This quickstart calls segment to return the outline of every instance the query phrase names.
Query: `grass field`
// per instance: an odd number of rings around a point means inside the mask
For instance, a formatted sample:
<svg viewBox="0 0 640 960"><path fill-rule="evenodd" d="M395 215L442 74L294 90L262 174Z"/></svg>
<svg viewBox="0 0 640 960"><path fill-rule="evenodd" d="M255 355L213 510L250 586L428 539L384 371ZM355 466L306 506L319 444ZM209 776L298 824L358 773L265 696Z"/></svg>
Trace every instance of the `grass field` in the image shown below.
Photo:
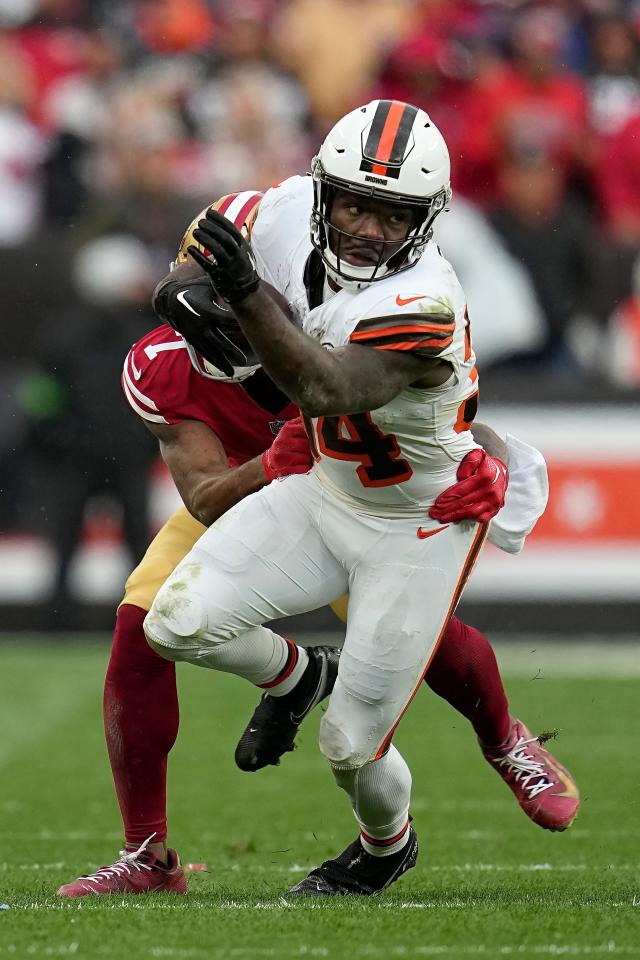
<svg viewBox="0 0 640 960"><path fill-rule="evenodd" d="M584 799L580 818L567 834L551 835L530 823L481 756L466 723L424 688L395 737L414 773L413 816L422 846L418 865L383 897L369 901L288 902L285 891L311 866L339 851L357 835L346 799L335 787L315 747L319 714L308 719L298 750L279 767L248 776L233 767L233 748L256 696L238 680L186 666L180 672L182 726L170 766L170 839L186 861L205 862L208 870L191 874L189 895L60 901L53 894L58 885L115 858L122 836L102 739L100 705L102 679L108 654L107 642L37 644L13 640L0 645L0 960L6 957L157 958L260 960L264 958L359 958L498 957L640 957L640 651L637 646L563 649L534 642L500 653L513 708L534 730L558 728L561 734L553 748L578 778Z"/></svg>

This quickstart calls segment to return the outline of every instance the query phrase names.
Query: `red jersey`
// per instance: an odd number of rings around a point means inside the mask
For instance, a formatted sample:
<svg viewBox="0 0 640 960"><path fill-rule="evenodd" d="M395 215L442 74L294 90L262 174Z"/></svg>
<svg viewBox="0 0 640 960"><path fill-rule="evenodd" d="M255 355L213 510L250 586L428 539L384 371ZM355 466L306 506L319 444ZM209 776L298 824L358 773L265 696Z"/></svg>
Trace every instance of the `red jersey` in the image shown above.
<svg viewBox="0 0 640 960"><path fill-rule="evenodd" d="M125 360L122 378L122 386L128 403L141 418L151 423L176 424L186 420L201 421L213 431L224 447L231 468L257 456L269 447L284 422L299 415L298 407L290 403L276 415L259 406L237 382L214 381L199 374L191 364L184 339L166 323L153 330L132 346Z"/></svg>

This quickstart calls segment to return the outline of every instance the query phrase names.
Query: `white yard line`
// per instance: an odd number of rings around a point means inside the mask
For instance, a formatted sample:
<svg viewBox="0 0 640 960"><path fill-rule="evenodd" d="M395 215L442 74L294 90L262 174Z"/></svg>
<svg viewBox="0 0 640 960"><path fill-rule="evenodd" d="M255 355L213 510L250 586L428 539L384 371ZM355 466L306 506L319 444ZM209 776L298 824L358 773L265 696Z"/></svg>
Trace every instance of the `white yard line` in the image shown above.
<svg viewBox="0 0 640 960"><path fill-rule="evenodd" d="M612 956L639 957L638 947L624 946L610 940L596 944L554 943L488 945L482 944L450 946L442 944L402 944L380 946L349 943L349 956L355 958L394 958L479 956L484 957L595 957ZM301 944L295 947L199 947L139 946L137 952L138 957L161 958L176 958L180 960L203 958L210 960L258 960L262 958L277 958L281 960L299 958L337 958L334 948L310 944ZM74 956L80 947L77 941L65 944L49 945L33 944L26 948L29 956ZM0 956L13 956L24 955L25 946L8 943L0 946ZM92 949L96 955L113 955L113 947L109 945L96 945ZM400 904L399 908L417 906L417 904Z"/></svg>

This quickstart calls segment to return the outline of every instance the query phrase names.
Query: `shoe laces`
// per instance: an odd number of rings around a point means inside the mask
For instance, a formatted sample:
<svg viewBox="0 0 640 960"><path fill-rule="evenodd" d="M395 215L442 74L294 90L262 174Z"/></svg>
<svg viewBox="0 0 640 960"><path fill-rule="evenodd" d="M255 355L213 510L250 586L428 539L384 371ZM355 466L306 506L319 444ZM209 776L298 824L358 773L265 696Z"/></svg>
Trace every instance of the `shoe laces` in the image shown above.
<svg viewBox="0 0 640 960"><path fill-rule="evenodd" d="M507 767L507 772L514 775L514 781L519 782L531 800L539 794L555 785L555 781L548 780L545 764L526 748L530 743L538 743L537 738L526 739L521 736L510 751L501 758L491 758L497 766Z"/></svg>
<svg viewBox="0 0 640 960"><path fill-rule="evenodd" d="M149 843L156 834L154 833L144 841L136 851L121 850L117 861L110 865L101 868L93 874L85 876L81 879L91 882L98 882L128 875L144 870L151 871L154 867L140 858L145 852Z"/></svg>

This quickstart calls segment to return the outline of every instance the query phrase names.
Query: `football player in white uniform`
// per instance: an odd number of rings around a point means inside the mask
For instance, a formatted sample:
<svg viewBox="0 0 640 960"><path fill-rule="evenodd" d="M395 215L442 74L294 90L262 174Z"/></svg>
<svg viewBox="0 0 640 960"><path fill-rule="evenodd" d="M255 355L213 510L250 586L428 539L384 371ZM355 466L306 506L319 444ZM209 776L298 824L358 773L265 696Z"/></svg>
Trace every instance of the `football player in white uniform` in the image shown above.
<svg viewBox="0 0 640 960"><path fill-rule="evenodd" d="M316 464L311 472L272 484L233 507L205 533L160 590L144 623L149 642L162 656L236 673L269 688L269 701L296 722L296 705L309 700L306 652L263 626L265 621L321 607L348 590L350 601L346 635L335 686L321 724L320 745L339 786L348 792L361 834L342 854L313 871L292 892L314 895L377 894L416 863L417 839L409 820L410 772L390 738L424 674L481 549L487 530L486 523L441 523L436 499L455 479L460 461L477 447L468 428L477 407L478 381L464 296L453 271L431 239L431 224L449 201L449 157L443 138L422 110L396 101L375 101L342 119L324 141L309 178L292 178L266 193L252 232L253 253L239 232L222 217L210 210L193 236L211 257L195 246L189 249L233 311L268 374L305 413ZM302 329L295 327L260 285L260 277L273 285L287 300ZM274 713L254 713L258 737L269 738ZM496 484L506 484L499 462L495 462Z"/></svg>

